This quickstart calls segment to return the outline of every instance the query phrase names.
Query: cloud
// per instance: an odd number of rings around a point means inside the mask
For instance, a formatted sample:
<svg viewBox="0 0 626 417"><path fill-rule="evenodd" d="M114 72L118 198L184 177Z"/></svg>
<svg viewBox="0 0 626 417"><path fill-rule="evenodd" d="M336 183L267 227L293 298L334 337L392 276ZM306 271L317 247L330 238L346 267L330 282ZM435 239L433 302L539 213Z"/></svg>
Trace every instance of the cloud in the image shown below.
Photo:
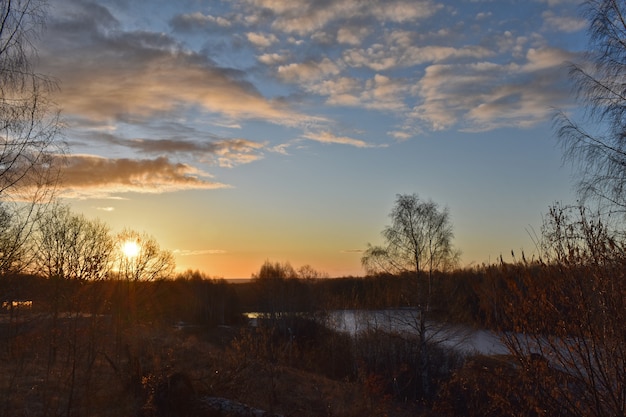
<svg viewBox="0 0 626 417"><path fill-rule="evenodd" d="M270 151L284 155L288 155L288 148L292 145L289 143L283 143L269 148Z"/></svg>
<svg viewBox="0 0 626 417"><path fill-rule="evenodd" d="M277 71L280 78L288 82L298 83L303 89L309 93L327 97L326 103L335 106L347 106L388 111L396 111L405 108L403 97L408 89L401 80L391 78L381 74L375 74L371 79L365 80L349 77L341 77L342 65L335 63L326 57L318 62L293 63L279 66Z"/></svg>
<svg viewBox="0 0 626 417"><path fill-rule="evenodd" d="M399 141L405 141L413 137L413 134L407 131L397 130L392 130L394 131L387 132L387 134Z"/></svg>
<svg viewBox="0 0 626 417"><path fill-rule="evenodd" d="M337 42L344 44L354 45L358 45L362 43L365 38L370 34L372 30L366 26L343 26L338 29L337 36Z"/></svg>
<svg viewBox="0 0 626 417"><path fill-rule="evenodd" d="M282 125L293 126L318 119L297 112L294 108L279 100L265 98L246 78L246 74L238 70L217 66L204 55L186 49L173 38L163 33L139 31L125 32L118 29L119 25L112 17L104 23L88 24L96 19L93 11L85 7L65 16L57 16L50 24L49 34L41 49L41 63L43 70L60 80L61 88L56 101L62 104L64 113L92 121L130 121L140 123L148 119L175 115L194 108L232 120L262 120Z"/></svg>
<svg viewBox="0 0 626 417"><path fill-rule="evenodd" d="M527 62L520 67L520 72L531 73L536 73L540 71L546 70L563 68L567 62L571 62L575 59L575 55L569 52L556 48L545 47L540 49L532 48L528 49L526 56Z"/></svg>
<svg viewBox="0 0 626 417"><path fill-rule="evenodd" d="M175 31L184 32L189 32L197 30L202 30L213 27L228 28L232 26L232 22L222 16L218 16L206 15L200 12L194 12L194 13L175 15L170 21L170 25Z"/></svg>
<svg viewBox="0 0 626 417"><path fill-rule="evenodd" d="M412 117L427 123L428 128L435 130L446 129L459 122L466 130L487 130L505 126L529 127L549 117L555 106L564 105L568 102L570 87L567 83L567 71L564 62L573 55L555 49L530 49L523 64L500 64L489 62L465 64L433 65L427 67L424 77L418 83L416 92L422 102L413 109Z"/></svg>
<svg viewBox="0 0 626 417"><path fill-rule="evenodd" d="M390 111L397 111L405 108L404 102L402 98L406 90L406 85L400 80L394 79L377 73L373 78L366 81L365 85L365 89L361 95L360 100L365 103L365 108Z"/></svg>
<svg viewBox="0 0 626 417"><path fill-rule="evenodd" d="M327 97L326 103L335 106L342 106L357 107L376 110L387 111L400 111L406 108L404 97L409 89L406 85L404 80L394 79L381 74L376 74L371 78L366 80L362 80L354 78L344 77L333 79L328 79L323 81L310 83L304 86L308 92Z"/></svg>
<svg viewBox="0 0 626 417"><path fill-rule="evenodd" d="M282 65L278 67L278 76L282 79L288 82L295 82L307 84L315 82L326 77L338 75L341 71L340 67L329 59L325 57L320 62L314 62L310 61L301 63L293 63L286 65Z"/></svg>
<svg viewBox="0 0 626 417"><path fill-rule="evenodd" d="M539 17L520 26L519 15L488 0L461 7L431 0L291 0L234 0L200 7L198 2L184 3L190 10L178 10L174 16L148 16L140 21L129 11L133 6L105 8L83 0L58 0L41 53L42 71L59 78L61 86L58 100L74 134L87 144L110 143L140 155L135 160L167 155L180 160L230 167L264 158L263 152L287 153L291 144L280 144L281 140L254 141L230 137L262 134L267 138L295 137L362 148L376 146L367 141L331 132L335 125L350 133L351 114L346 120L338 107L369 109L368 115L396 119L397 124L383 129L391 137L401 141L425 131L446 129L485 130L508 126L529 126L544 119L570 95L561 64L572 56L563 50L546 47L553 42L545 33L578 29L582 22L568 17L571 11L558 0L536 0L531 15ZM306 113L319 104L334 107L327 118ZM276 126L248 132L260 122ZM144 9L149 2L140 1L136 10ZM234 136L224 129L242 129Z"/></svg>
<svg viewBox="0 0 626 417"><path fill-rule="evenodd" d="M581 3L580 0L538 0L541 2L546 3L550 6L556 6L560 4L567 4L578 5Z"/></svg>
<svg viewBox="0 0 626 417"><path fill-rule="evenodd" d="M63 170L59 188L62 197L69 198L109 198L122 193L148 193L152 194L188 190L225 188L227 185L207 180L208 174L186 164L180 163L173 163L164 157L146 160L122 159L111 159L90 155L70 155L65 158L65 166Z"/></svg>
<svg viewBox="0 0 626 417"><path fill-rule="evenodd" d="M302 135L304 138L323 143L330 144L340 144L353 146L359 148L385 147L387 145L377 145L365 142L361 140L348 137L334 136L336 135L326 131L321 132L308 132Z"/></svg>
<svg viewBox="0 0 626 417"><path fill-rule="evenodd" d="M266 48L277 42L278 42L278 38L273 34L266 34L250 32L246 34L246 36L249 42L255 46L261 48Z"/></svg>
<svg viewBox="0 0 626 417"><path fill-rule="evenodd" d="M267 53L257 56L257 60L262 63L266 65L271 66L284 63L287 59L287 56L277 53Z"/></svg>
<svg viewBox="0 0 626 417"><path fill-rule="evenodd" d="M131 139L122 138L111 134L104 133L99 135L100 140L112 144L135 150L141 153L157 155L168 154L168 155L177 154L187 155L203 162L216 163L222 167L230 167L255 161L262 158L261 150L267 145L244 139L228 139L209 141L188 140L179 138L173 139L141 139L137 138Z"/></svg>
<svg viewBox="0 0 626 417"><path fill-rule="evenodd" d="M583 19L577 17L571 16L564 16L555 14L552 10L548 10L542 13L542 17L544 20L544 29L554 30L562 32L574 32L582 30L586 28L587 22Z"/></svg>
<svg viewBox="0 0 626 417"><path fill-rule="evenodd" d="M346 65L357 68L366 67L376 71L385 71L400 67L410 67L426 63L435 63L453 59L465 59L469 58L480 59L493 55L493 51L481 46L473 46L456 47L441 45L430 45L420 46L415 44L418 34L408 31L398 31L389 32L385 37L383 42L373 44L366 48L344 50L342 57Z"/></svg>
<svg viewBox="0 0 626 417"><path fill-rule="evenodd" d="M265 0L244 0L258 14L263 13L271 13L272 27L277 30L288 33L293 33L303 36L313 33L323 28L332 22L371 19L380 22L393 22L397 23L412 22L430 17L443 7L429 0L404 0L372 1L350 0L322 1L296 0L287 1Z"/></svg>
<svg viewBox="0 0 626 417"><path fill-rule="evenodd" d="M331 79L316 83L312 83L306 87L308 91L317 94L324 96L327 96L327 103L332 105L345 106L352 106L357 107L363 104L359 99L359 95L363 92L363 83L358 79L350 77L341 77L339 78Z"/></svg>

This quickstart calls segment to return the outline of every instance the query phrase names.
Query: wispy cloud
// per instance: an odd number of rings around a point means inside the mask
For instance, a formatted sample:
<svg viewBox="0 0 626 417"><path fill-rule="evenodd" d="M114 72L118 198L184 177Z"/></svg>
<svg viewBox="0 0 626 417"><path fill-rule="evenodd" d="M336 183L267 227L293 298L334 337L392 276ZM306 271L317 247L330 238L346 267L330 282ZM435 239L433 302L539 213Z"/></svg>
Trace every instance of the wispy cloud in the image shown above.
<svg viewBox="0 0 626 417"><path fill-rule="evenodd" d="M321 132L308 132L302 135L304 138L323 143L330 144L337 144L348 145L353 146L359 148L364 148L383 147L388 145L378 145L369 143L362 140L352 138L344 136L336 136L330 132L325 131Z"/></svg>
<svg viewBox="0 0 626 417"><path fill-rule="evenodd" d="M204 14L201 12L194 12L192 13L187 13L176 15L170 20L170 24L175 31L187 32L217 28L228 28L232 26L232 23L229 19L222 16L215 16L208 14Z"/></svg>

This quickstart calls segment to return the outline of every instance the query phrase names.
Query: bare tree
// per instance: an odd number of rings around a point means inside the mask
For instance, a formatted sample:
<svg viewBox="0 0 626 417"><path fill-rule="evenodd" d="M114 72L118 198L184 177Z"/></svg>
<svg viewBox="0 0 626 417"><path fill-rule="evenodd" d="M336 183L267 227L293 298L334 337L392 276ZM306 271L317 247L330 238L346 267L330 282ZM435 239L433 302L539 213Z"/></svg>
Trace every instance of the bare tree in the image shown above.
<svg viewBox="0 0 626 417"><path fill-rule="evenodd" d="M413 195L398 195L390 216L392 223L383 230L382 234L385 241L385 246L375 246L369 245L362 258L362 263L368 273L386 273L395 274L412 273L417 279L421 278L422 273L426 272L428 284L425 293L417 296L412 302L419 302L424 310L429 310L430 297L432 288L432 273L437 270L447 270L456 265L460 253L452 246L453 233L448 208L441 209L433 200L423 201L415 194Z"/></svg>
<svg viewBox="0 0 626 417"><path fill-rule="evenodd" d="M51 283L51 292L48 296L52 312L49 342L49 354L46 381L46 385L53 382L51 372L62 342L66 342L67 359L72 363L68 370L67 414L69 415L76 397L82 390L78 381L77 368L84 353L88 359L86 369L90 368L90 363L95 357L96 348L101 341L102 321L100 315L104 302L102 294L95 294L93 288L84 284L88 281L105 279L111 270L114 242L108 226L98 220L90 220L81 215L72 213L67 206L55 205L38 220L37 231L34 235L35 264L36 272L47 277ZM71 319L65 329L60 325L61 311ZM82 322L89 324L82 331L87 330L87 337L84 341L80 336L79 324ZM83 317L83 313L91 312L88 320ZM83 383L92 376L87 372ZM63 330L67 331L62 338Z"/></svg>
<svg viewBox="0 0 626 417"><path fill-rule="evenodd" d="M121 279L132 282L145 281L150 281L174 277L173 276L175 265L173 254L169 251L161 249L157 241L151 236L144 233L142 234L129 229L126 229L117 236L118 248L118 269ZM133 249L131 254L128 251L129 244Z"/></svg>
<svg viewBox="0 0 626 417"><path fill-rule="evenodd" d="M56 205L43 216L39 222L36 242L38 271L48 277L54 277L62 279L89 280L97 280L106 278L112 267L114 248L114 242L108 226L99 220L90 220L81 215L73 214L67 206Z"/></svg>
<svg viewBox="0 0 626 417"><path fill-rule="evenodd" d="M626 91L625 87L626 67L626 2L614 0L588 0L584 3L585 16L589 21L590 42L584 63L571 65L570 74L575 84L578 101L586 113L582 123L574 120L563 113L557 115L558 137L565 151L565 158L580 165L580 176L579 189L583 198L596 200L611 210L617 209L623 212L626 207L626 136Z"/></svg>
<svg viewBox="0 0 626 417"><path fill-rule="evenodd" d="M115 347L116 357L118 362L122 353L123 340L123 331L133 327L140 318L141 311L140 307L145 306L141 299L145 294L146 287L143 282L172 278L175 267L175 263L173 255L170 251L162 250L155 238L145 233L140 233L130 229L125 229L116 236L116 272L118 280L115 284L115 291L112 308L114 313L116 340Z"/></svg>
<svg viewBox="0 0 626 417"><path fill-rule="evenodd" d="M9 272L22 269L26 257L23 250L25 250L21 236L21 224L15 221L16 213L10 209L6 208L4 204L0 203L0 276Z"/></svg>
<svg viewBox="0 0 626 417"><path fill-rule="evenodd" d="M306 280L329 278L329 274L323 271L317 270L313 266L306 264L297 269L297 274L298 278Z"/></svg>
<svg viewBox="0 0 626 417"><path fill-rule="evenodd" d="M261 299L263 305L261 307L268 314L272 325L276 325L277 319L284 319L287 314L294 308L294 295L290 293L290 288L289 281L294 280L298 277L296 271L289 262L282 263L266 260L261 267L258 273L252 275L253 281Z"/></svg>
<svg viewBox="0 0 626 417"><path fill-rule="evenodd" d="M30 201L35 198L39 201L48 197L58 178L58 172L54 167L55 158L62 147L57 140L60 127L58 113L54 105L49 98L49 93L57 87L51 79L34 71L33 64L36 54L33 42L43 27L46 5L45 0L14 0L2 2L0 6L0 195L1 199L25 200Z"/></svg>
<svg viewBox="0 0 626 417"><path fill-rule="evenodd" d="M37 55L32 42L41 34L47 5L46 0L11 0L0 2L0 201L3 205L3 211L11 216L11 229L0 229L3 246L0 256L0 266L4 272L7 266L16 267L14 257L28 240L34 221L46 206L41 204L49 202L53 195L59 174L58 155L62 154L64 147L58 139L60 126L58 113L48 94L56 88L56 83L35 71L33 63Z"/></svg>
<svg viewBox="0 0 626 417"><path fill-rule="evenodd" d="M413 317L409 319L412 323L403 323L413 326L417 333L419 348L419 366L417 378L421 380L421 396L426 397L430 395L428 364L429 358L429 343L435 341L435 334L440 332L441 328L432 326L427 320L430 310L433 281L433 271L450 269L458 261L459 253L452 245L453 233L448 210L441 210L437 204L432 201L423 201L415 194L410 195L398 195L390 216L392 223L383 230L382 234L385 240L385 246L375 246L369 245L362 258L362 263L368 273L411 274L415 276L415 293L408 296L408 303L412 306L418 305L419 309Z"/></svg>

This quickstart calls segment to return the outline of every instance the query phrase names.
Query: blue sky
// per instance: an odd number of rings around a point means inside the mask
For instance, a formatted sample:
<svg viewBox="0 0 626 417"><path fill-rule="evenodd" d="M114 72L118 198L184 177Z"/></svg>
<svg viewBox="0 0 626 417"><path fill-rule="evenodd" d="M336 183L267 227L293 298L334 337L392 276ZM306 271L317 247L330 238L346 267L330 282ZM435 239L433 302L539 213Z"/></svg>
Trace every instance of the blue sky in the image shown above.
<svg viewBox="0 0 626 417"><path fill-rule="evenodd" d="M176 255L178 269L197 268L215 277L248 277L267 259L301 265L308 264L333 276L363 274L359 259L368 242L378 244L397 193L415 193L449 208L463 265L495 261L501 254L510 260L510 251L534 253L532 234L539 231L542 215L554 201L574 202L572 170L563 163L550 121L556 110L577 111L567 75L568 63L580 61L586 44L586 28L577 1L557 0L440 1L280 0L185 1L57 0L51 2L46 33L39 42L39 69L58 80L60 88L54 100L61 107L70 151L61 189L63 198L77 211L105 220L116 230L127 227L151 234Z"/></svg>

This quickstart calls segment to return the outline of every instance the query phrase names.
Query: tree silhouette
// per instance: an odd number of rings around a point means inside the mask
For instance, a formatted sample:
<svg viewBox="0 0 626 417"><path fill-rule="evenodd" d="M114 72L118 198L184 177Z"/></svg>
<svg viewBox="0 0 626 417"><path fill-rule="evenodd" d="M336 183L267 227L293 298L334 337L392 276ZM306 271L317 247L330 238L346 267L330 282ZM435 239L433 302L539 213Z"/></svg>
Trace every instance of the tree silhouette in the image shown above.
<svg viewBox="0 0 626 417"><path fill-rule="evenodd" d="M421 393L416 393L416 398L427 397L431 394L429 379L429 343L434 343L434 337L441 329L433 326L428 322L433 286L433 272L437 270L445 270L450 268L457 262L459 253L452 245L453 234L448 209L441 210L437 204L432 201L423 201L415 194L410 195L398 195L390 216L392 223L383 230L385 246L375 246L369 245L362 258L362 264L369 273L410 274L415 277L415 293L407 295L406 299L409 306L418 306L418 311L409 319L410 323L404 323L412 326L416 330L418 339L419 361L416 378L421 381Z"/></svg>
<svg viewBox="0 0 626 417"><path fill-rule="evenodd" d="M579 123L563 113L557 114L558 138L565 151L565 158L580 166L579 190L583 198L596 200L609 209L623 211L626 207L626 128L624 124L626 117L626 92L624 81L626 71L626 2L613 0L587 0L584 4L585 15L589 21L590 42L584 63L571 65L570 75L575 84L578 102L585 111L585 118Z"/></svg>
<svg viewBox="0 0 626 417"><path fill-rule="evenodd" d="M117 239L120 246L120 250L118 254L118 269L121 279L132 282L143 281L150 281L168 278L172 277L175 266L173 254L169 251L161 249L157 241L151 236L145 233L142 234L129 229L126 229L118 235ZM137 253L130 257L121 250L123 246L128 244L128 242L132 242L136 247Z"/></svg>
<svg viewBox="0 0 626 417"><path fill-rule="evenodd" d="M429 284L424 299L420 302L423 308L428 310L430 297L432 273L436 270L447 270L454 266L458 260L459 252L452 246L453 233L448 210L442 209L432 200L423 201L415 194L410 195L398 195L390 216L392 223L383 230L382 234L385 241L385 246L375 246L369 245L362 258L362 263L369 274L383 273L396 274L411 273L418 279L422 272L427 272Z"/></svg>
<svg viewBox="0 0 626 417"><path fill-rule="evenodd" d="M34 222L46 207L44 203L49 202L53 196L59 175L59 156L63 153L64 147L59 139L60 122L57 110L48 95L56 88L56 84L50 79L34 70L33 61L37 57L33 42L41 34L46 10L46 2L42 0L14 0L0 2L0 198L4 212L10 214L11 229L0 228L0 235L3 245L0 255L0 269L5 270L9 267L24 266L25 262L16 262L15 256L21 252L33 229Z"/></svg>
<svg viewBox="0 0 626 417"><path fill-rule="evenodd" d="M90 220L81 215L73 214L68 207L56 205L44 215L39 223L36 244L37 271L47 277L53 277L63 279L88 280L98 280L106 278L111 270L113 258L114 242L107 225L98 220Z"/></svg>

